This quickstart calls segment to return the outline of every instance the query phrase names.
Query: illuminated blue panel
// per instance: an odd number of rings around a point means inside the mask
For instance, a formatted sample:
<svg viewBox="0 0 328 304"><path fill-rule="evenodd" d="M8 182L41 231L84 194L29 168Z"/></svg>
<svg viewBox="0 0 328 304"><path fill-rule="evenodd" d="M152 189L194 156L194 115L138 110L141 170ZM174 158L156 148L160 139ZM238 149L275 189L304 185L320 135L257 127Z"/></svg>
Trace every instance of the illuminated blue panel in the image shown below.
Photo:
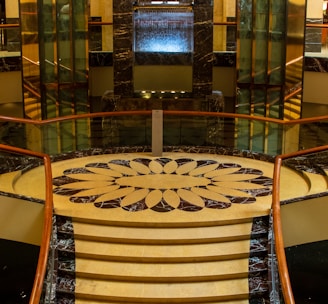
<svg viewBox="0 0 328 304"><path fill-rule="evenodd" d="M189 10L181 11L183 10L165 10L155 9L151 10L143 9L139 9L135 11L134 20L135 25L134 40L134 52L164 52L177 53L182 52L184 53L193 51L193 12Z"/></svg>

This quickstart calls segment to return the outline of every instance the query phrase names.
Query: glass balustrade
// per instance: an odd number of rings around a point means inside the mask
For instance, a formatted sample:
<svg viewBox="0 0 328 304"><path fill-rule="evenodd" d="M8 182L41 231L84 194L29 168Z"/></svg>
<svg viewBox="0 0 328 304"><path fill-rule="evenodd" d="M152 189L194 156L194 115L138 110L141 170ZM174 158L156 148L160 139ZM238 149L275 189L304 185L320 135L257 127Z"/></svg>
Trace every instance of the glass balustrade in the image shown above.
<svg viewBox="0 0 328 304"><path fill-rule="evenodd" d="M324 120L314 123L294 124L285 124L272 121L254 120L247 118L234 118L228 113L226 118L224 113L197 112L185 114L176 112L164 111L163 128L163 146L200 146L223 147L229 149L248 150L253 152L274 155L293 152L302 149L307 149L326 144L328 140L328 121ZM48 122L40 124L31 121L27 123L1 122L0 143L53 155L72 151L96 148L105 148L119 146L151 146L152 132L152 126L151 111L139 111L136 115L131 112L116 112L99 114L93 113L91 118L73 118L56 122Z"/></svg>

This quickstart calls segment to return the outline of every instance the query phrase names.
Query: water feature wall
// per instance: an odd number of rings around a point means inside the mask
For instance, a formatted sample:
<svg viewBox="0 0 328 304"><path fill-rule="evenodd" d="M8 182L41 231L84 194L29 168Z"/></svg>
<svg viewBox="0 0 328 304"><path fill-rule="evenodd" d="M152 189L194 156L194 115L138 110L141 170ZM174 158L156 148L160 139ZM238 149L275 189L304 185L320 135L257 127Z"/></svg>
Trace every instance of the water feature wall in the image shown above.
<svg viewBox="0 0 328 304"><path fill-rule="evenodd" d="M184 53L193 51L193 13L191 9L137 9L134 14L134 52L163 52Z"/></svg>
<svg viewBox="0 0 328 304"><path fill-rule="evenodd" d="M178 67L186 79L190 83L189 88L195 97L210 95L212 91L213 39L213 4L211 0L193 1L136 1L126 0L113 2L113 34L114 38L113 53L114 79L114 93L123 97L132 97L136 90L150 90L143 82L141 88L139 78L147 75L148 79L154 77L161 77L166 80L170 78L170 66ZM185 88L170 87L171 83L163 83L163 90L177 90ZM149 75L155 71L159 75Z"/></svg>

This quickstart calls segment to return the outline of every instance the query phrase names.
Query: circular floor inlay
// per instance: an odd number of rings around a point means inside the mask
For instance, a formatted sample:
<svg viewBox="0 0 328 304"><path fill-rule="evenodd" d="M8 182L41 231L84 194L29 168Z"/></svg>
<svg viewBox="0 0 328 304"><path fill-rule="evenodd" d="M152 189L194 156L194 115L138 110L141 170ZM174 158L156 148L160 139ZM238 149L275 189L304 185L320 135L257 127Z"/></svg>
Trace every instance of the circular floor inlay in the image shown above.
<svg viewBox="0 0 328 304"><path fill-rule="evenodd" d="M176 209L187 211L198 211L204 208L227 209L234 203L239 204L247 204L256 202L256 197L271 195L272 179L263 175L260 169L247 168L237 163L229 162L220 162L216 159L205 159L158 157L141 157L129 159L117 159L110 157L106 162L90 162L81 167L70 168L63 170L62 175L53 179L54 193L61 196L68 196L71 203L91 203L98 208L121 208L128 211L140 211L150 209L159 212L166 212Z"/></svg>

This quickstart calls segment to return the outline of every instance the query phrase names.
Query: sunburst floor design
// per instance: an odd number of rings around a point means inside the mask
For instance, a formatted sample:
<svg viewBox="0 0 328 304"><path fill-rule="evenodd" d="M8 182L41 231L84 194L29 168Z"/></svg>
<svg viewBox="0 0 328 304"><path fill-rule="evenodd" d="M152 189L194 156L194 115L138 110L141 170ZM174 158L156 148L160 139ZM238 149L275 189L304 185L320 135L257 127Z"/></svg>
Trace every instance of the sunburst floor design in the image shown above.
<svg viewBox="0 0 328 304"><path fill-rule="evenodd" d="M268 214L271 206L271 199L273 168L272 163L245 158L225 155L188 153L166 152L160 157L153 157L150 152L134 153L108 154L83 157L60 161L53 163L54 206L56 214L109 221L113 220L139 222L151 221L156 222L189 221L195 223L206 218L210 221L217 220L260 216ZM16 179L14 186L15 192L38 198L44 198L44 170L40 167L31 170L23 174ZM305 180L294 171L284 167L282 176L281 191L281 199L287 199L295 197L295 192L300 196L305 195L309 189Z"/></svg>
<svg viewBox="0 0 328 304"><path fill-rule="evenodd" d="M256 196L271 196L272 179L263 175L261 170L250 168L244 168L238 163L223 163L213 159L206 159L180 158L174 159L167 157L141 157L124 160L112 158L107 162L95 162L87 163L82 167L68 169L64 171L63 175L54 179L54 194L68 196L71 203L93 203L96 208L116 208L120 207L128 211L139 211L149 209L159 212L167 212L177 209L187 211L199 211L204 208L223 209L231 207L232 203L245 204L256 202Z"/></svg>

